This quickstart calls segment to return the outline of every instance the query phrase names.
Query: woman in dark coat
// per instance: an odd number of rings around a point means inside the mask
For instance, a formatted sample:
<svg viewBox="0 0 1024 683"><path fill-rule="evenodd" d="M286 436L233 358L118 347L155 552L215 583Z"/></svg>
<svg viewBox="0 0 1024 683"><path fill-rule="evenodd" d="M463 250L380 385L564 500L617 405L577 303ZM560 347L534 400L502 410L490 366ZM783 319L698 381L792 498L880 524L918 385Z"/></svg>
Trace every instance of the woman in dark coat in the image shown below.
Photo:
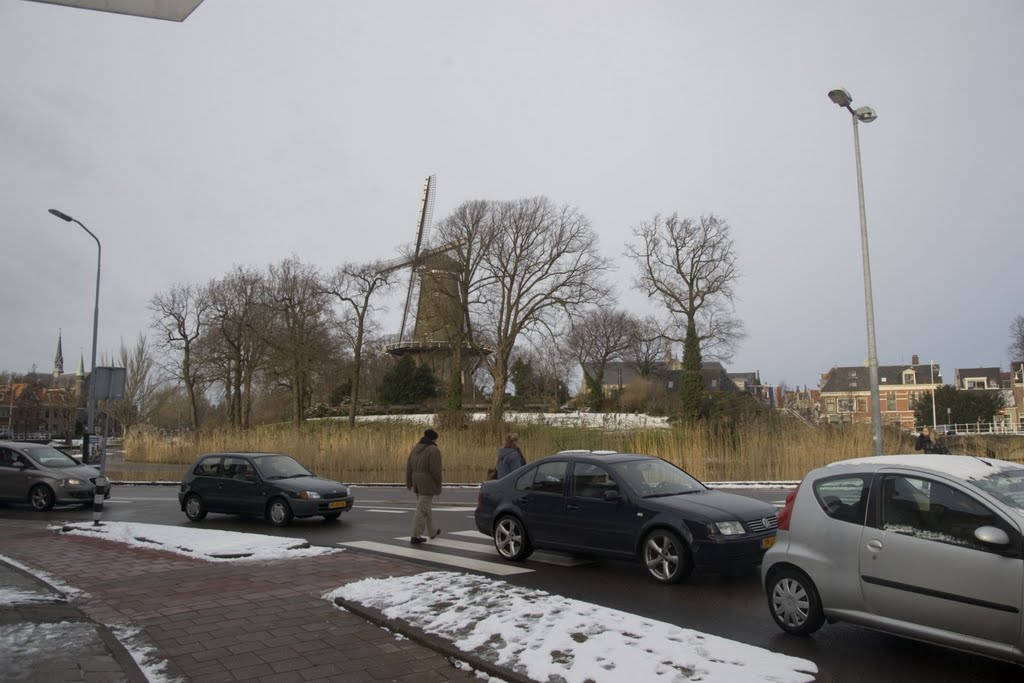
<svg viewBox="0 0 1024 683"><path fill-rule="evenodd" d="M496 467L496 478L500 479L515 470L525 465L526 463L519 447L517 434L513 433L507 436L504 447L499 449Z"/></svg>

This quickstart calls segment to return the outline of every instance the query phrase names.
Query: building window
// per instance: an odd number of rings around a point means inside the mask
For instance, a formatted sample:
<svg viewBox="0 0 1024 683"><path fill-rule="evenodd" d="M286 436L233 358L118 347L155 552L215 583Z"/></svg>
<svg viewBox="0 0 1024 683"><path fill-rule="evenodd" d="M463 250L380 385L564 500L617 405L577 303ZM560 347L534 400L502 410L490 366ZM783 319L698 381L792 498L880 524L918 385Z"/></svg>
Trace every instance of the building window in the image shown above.
<svg viewBox="0 0 1024 683"><path fill-rule="evenodd" d="M836 399L830 397L826 399L826 413L836 413Z"/></svg>
<svg viewBox="0 0 1024 683"><path fill-rule="evenodd" d="M886 392L886 411L897 411L897 405L895 392Z"/></svg>
<svg viewBox="0 0 1024 683"><path fill-rule="evenodd" d="M845 412L856 412L856 398L838 398L838 412L842 413Z"/></svg>
<svg viewBox="0 0 1024 683"><path fill-rule="evenodd" d="M912 370L905 370L902 375L904 384L916 384L916 373Z"/></svg>
<svg viewBox="0 0 1024 683"><path fill-rule="evenodd" d="M867 412L867 399L863 398L857 398L857 412Z"/></svg>
<svg viewBox="0 0 1024 683"><path fill-rule="evenodd" d="M712 379L711 382L711 388L713 389L717 389L718 387L718 379Z"/></svg>

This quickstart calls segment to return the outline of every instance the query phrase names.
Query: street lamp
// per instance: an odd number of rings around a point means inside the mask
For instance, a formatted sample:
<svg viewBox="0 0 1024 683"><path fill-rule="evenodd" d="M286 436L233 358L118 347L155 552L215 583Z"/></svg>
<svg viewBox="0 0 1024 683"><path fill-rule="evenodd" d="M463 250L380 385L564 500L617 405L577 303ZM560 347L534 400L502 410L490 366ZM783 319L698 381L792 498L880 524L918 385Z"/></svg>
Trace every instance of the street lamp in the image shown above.
<svg viewBox="0 0 1024 683"><path fill-rule="evenodd" d="M100 283L101 257L101 247L100 240L84 224L70 216L55 209L50 209L49 213L67 222L75 222L95 240L97 245L97 260L96 283L92 338L91 365L87 406L87 425L84 443L88 445L89 437L93 434L95 413L96 355L98 320L98 307Z"/></svg>
<svg viewBox="0 0 1024 683"><path fill-rule="evenodd" d="M870 107L851 108L852 97L844 88L837 88L828 93L829 98L837 105L848 110L852 116L854 138L860 221L868 346L869 379L871 396L872 426L874 455L882 455L882 439L880 397L877 354L876 349L872 291L864 194L859 139L859 122L869 123L878 118L876 112Z"/></svg>
<svg viewBox="0 0 1024 683"><path fill-rule="evenodd" d="M930 360L930 372L931 376L930 380L931 386L931 398L933 418L933 430L937 429L936 405L935 401L934 372L934 362Z"/></svg>

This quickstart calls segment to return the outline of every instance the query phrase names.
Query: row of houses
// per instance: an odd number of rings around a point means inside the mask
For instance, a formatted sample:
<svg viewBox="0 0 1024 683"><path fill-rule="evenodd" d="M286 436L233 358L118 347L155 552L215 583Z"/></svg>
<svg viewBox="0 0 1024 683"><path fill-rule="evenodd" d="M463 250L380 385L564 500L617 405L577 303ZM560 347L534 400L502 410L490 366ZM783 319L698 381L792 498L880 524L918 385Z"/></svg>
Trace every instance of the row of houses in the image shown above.
<svg viewBox="0 0 1024 683"><path fill-rule="evenodd" d="M702 363L704 386L708 391L748 392L775 408L797 413L809 420L828 423L871 423L869 369L865 366L837 366L822 374L817 388L792 388L763 384L759 372L728 372L720 362L711 361ZM915 406L920 398L937 390L945 384L940 364L931 362L922 364L916 354L909 364L879 366L879 385L883 423L906 429L915 428ZM994 367L962 368L955 371L954 385L963 391L1003 391L1004 410L991 420L995 427L1021 431L1024 426L1024 363L1015 363L1009 371ZM606 395L613 396L641 377L635 366L626 362L610 362L604 368L603 388ZM680 361L667 358L653 366L646 379L660 383L668 390L677 389L683 373ZM584 365L584 371L593 375L594 367ZM945 423L945 415L937 420Z"/></svg>

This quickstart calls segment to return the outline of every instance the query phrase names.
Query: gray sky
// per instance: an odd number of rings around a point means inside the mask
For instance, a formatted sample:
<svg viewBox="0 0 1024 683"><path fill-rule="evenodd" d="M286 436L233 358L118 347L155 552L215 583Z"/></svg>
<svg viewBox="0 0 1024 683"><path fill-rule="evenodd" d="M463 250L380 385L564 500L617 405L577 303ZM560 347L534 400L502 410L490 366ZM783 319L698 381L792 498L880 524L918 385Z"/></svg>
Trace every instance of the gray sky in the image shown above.
<svg viewBox="0 0 1024 683"><path fill-rule="evenodd" d="M59 327L63 329L66 370L90 356L96 245L81 229L47 214L54 207L82 220L104 243L98 345L101 357L149 328L148 298L176 282L204 283L238 264L262 266L293 254L328 270L342 262L390 258L413 237L423 178L439 174L435 221L469 199L510 199L541 194L577 206L591 219L604 254L617 260L621 301L633 311L657 310L629 286L634 271L622 255L633 226L657 213L718 214L731 223L742 272L737 309L750 334L728 369L760 372L764 382L815 385L821 371L864 362L868 356L851 117L828 100L827 91L841 84L880 118L861 128L879 363L909 363L913 353L942 364L947 382L957 367L1007 365L1008 327L1024 309L1024 134L1018 120L1024 110L1024 4L1016 1L823 3L817 2L359 2L260 0L207 0L182 24L12 0L0 0L0 237L6 278L0 297L5 329L0 369L50 371Z"/></svg>

